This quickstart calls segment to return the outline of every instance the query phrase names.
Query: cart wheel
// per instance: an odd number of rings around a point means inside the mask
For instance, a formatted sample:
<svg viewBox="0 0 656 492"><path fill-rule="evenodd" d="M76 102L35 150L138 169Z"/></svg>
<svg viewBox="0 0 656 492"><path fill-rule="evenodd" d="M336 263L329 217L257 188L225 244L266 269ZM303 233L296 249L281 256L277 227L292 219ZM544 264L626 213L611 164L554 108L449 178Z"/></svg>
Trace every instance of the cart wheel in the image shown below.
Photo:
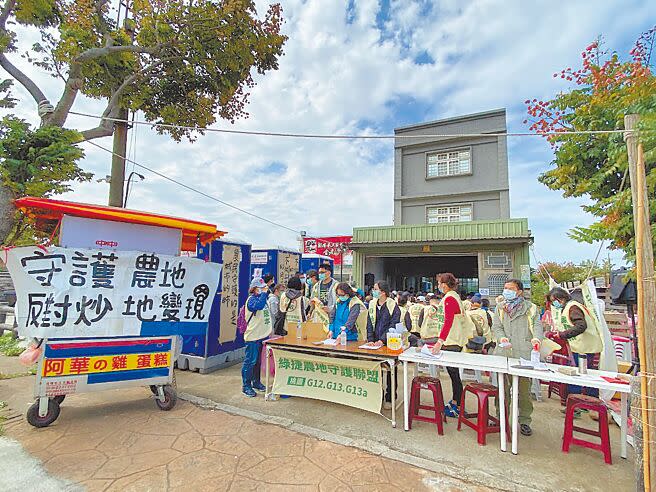
<svg viewBox="0 0 656 492"><path fill-rule="evenodd" d="M48 411L44 417L39 417L39 402L38 400L28 408L26 417L28 422L33 426L38 428L47 427L57 419L60 413L60 407L58 402L53 399L48 399Z"/></svg>
<svg viewBox="0 0 656 492"><path fill-rule="evenodd" d="M175 390L169 385L165 385L162 387L164 394L165 400L161 402L157 396L155 400L157 405L161 410L166 411L171 410L175 406L177 399L177 394Z"/></svg>
<svg viewBox="0 0 656 492"><path fill-rule="evenodd" d="M65 400L66 396L67 395L58 395L52 398L52 399L58 403L60 405Z"/></svg>
<svg viewBox="0 0 656 492"><path fill-rule="evenodd" d="M158 394L157 386L155 385L151 385L149 386L152 393L157 396Z"/></svg>

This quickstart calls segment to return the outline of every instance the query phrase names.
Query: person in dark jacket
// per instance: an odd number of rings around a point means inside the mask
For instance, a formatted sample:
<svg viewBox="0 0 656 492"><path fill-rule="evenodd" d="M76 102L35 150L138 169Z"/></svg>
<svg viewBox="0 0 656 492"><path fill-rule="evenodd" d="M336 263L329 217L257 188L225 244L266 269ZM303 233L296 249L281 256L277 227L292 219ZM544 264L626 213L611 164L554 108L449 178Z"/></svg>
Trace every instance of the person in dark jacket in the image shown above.
<svg viewBox="0 0 656 492"><path fill-rule="evenodd" d="M373 299L369 304L367 324L367 338L369 343L377 347L385 345L387 332L400 322L401 312L399 307L394 300L389 297L390 290L388 282L380 281L375 284L372 293ZM391 372L387 372L387 385L385 393L385 407L391 407ZM395 381L396 379L396 368L395 370Z"/></svg>

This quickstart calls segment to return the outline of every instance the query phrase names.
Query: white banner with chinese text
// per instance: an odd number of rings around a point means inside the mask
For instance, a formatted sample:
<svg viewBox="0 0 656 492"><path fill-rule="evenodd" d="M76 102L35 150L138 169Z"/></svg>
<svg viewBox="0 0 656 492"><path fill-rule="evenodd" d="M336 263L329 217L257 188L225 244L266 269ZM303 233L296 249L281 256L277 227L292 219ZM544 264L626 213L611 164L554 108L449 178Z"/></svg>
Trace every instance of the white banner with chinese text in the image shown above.
<svg viewBox="0 0 656 492"><path fill-rule="evenodd" d="M185 324L207 322L220 277L221 265L191 258L139 252L115 251L52 247L45 249L34 246L8 250L7 263L17 294L16 316L20 335L25 337L52 338L103 337L142 335L142 324L172 323Z"/></svg>

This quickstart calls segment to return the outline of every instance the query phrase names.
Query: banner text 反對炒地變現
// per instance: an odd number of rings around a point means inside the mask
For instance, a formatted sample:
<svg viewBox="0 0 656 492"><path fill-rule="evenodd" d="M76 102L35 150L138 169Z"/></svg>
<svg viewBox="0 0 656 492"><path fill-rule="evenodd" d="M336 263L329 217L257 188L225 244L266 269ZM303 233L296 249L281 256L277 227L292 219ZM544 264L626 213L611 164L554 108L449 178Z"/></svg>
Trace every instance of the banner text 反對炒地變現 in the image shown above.
<svg viewBox="0 0 656 492"><path fill-rule="evenodd" d="M150 253L51 247L45 249L38 247L22 247L8 250L7 265L17 293L16 315L20 336L43 338L68 338L140 335L143 322L165 322L196 323L207 322L219 279L221 265L192 258L171 256Z"/></svg>

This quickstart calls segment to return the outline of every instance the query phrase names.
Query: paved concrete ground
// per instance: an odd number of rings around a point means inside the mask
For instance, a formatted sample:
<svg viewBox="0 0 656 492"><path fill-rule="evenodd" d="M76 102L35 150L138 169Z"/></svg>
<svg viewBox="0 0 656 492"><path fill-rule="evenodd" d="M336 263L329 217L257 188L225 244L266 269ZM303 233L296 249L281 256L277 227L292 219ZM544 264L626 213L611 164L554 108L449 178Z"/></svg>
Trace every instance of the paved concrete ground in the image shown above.
<svg viewBox="0 0 656 492"><path fill-rule="evenodd" d="M0 490L59 490L74 490L79 487L93 491L206 490L210 491L273 490L315 490L326 491L349 490L395 490L485 491L493 489L473 485L454 478L362 451L354 447L340 445L257 420L267 417L253 415L256 419L201 408L181 400L171 412L163 412L157 409L148 389L137 388L69 396L63 404L61 417L48 428L36 429L27 424L22 416L31 399L33 376L0 380L0 398L9 404L3 413L10 418L5 424L7 436L20 442L26 451L43 462L47 474L27 458L9 462L6 453L15 453L17 447L5 439L0 442L0 463L14 465L13 474L0 474ZM22 474L37 478L44 487L26 488Z"/></svg>
<svg viewBox="0 0 656 492"><path fill-rule="evenodd" d="M291 428L313 428L348 439L356 445L390 455L394 452L416 457L416 464L452 476L476 483L509 490L568 490L607 491L610 487L616 492L634 490L633 465L633 449L629 447L628 460L619 457L619 428L613 424L610 428L613 465L606 465L600 452L573 446L568 455L561 452L564 416L560 411L560 405L555 397L546 401L534 403L534 435L530 437L520 436L518 456L500 451L498 434L489 436L487 445L482 447L477 444L474 430L464 428L460 433L456 429L456 422L452 419L446 424L444 436L438 436L434 425L418 422L409 433L403 430L402 407L398 415L398 428L394 429L383 417L349 407L301 398L284 399L266 403L261 396L251 400L240 393L240 366L235 366L205 375L186 371L177 371L178 387L183 391L227 405L286 419L295 423ZM442 381L446 399L451 395L450 381L444 375ZM585 415L579 424L594 428L598 424Z"/></svg>

